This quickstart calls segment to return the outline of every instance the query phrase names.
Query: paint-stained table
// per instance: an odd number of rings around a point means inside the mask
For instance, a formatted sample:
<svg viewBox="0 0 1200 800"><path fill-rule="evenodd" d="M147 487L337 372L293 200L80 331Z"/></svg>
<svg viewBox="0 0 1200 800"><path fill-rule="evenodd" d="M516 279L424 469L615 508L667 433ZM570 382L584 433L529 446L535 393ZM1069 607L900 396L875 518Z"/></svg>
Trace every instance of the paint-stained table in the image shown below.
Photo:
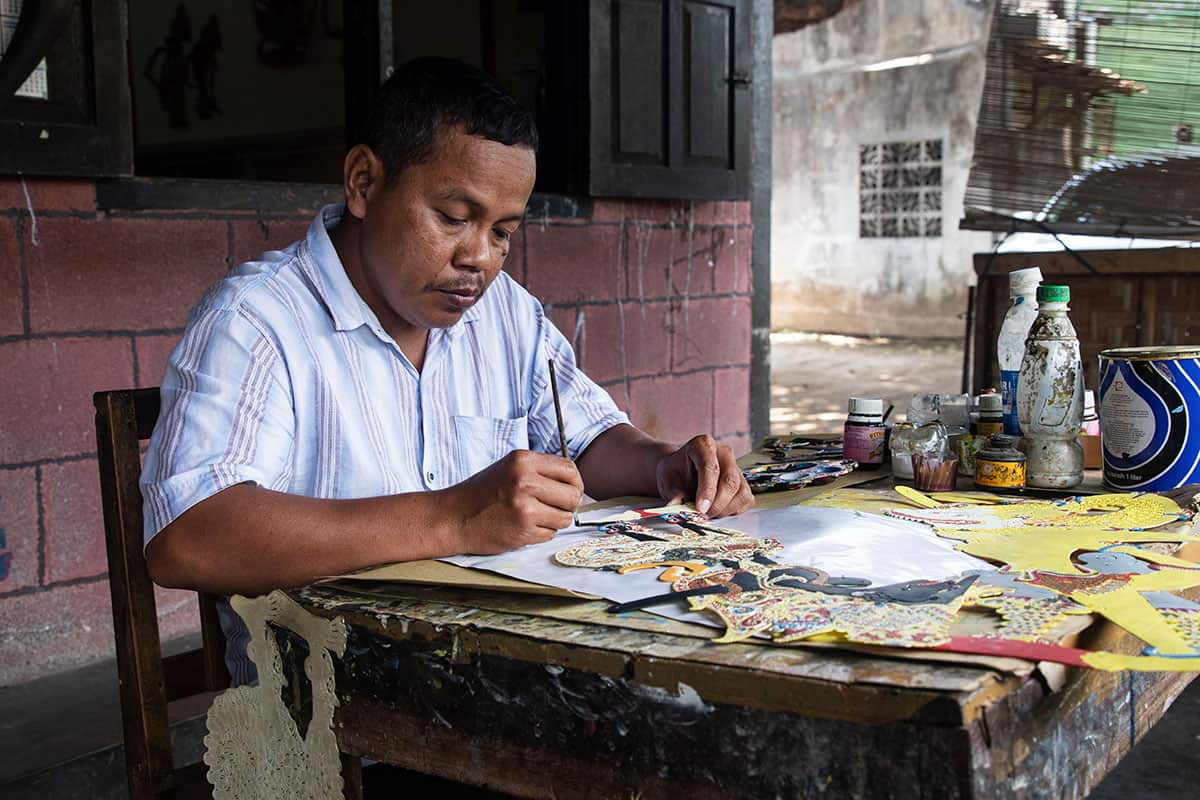
<svg viewBox="0 0 1200 800"><path fill-rule="evenodd" d="M1082 798L1157 721L1194 676L1188 673L1112 673L1000 658L829 647L710 643L717 630L670 621L642 612L612 617L606 603L438 585L336 582L310 586L293 594L312 613L343 617L350 626L346 654L337 664L336 730L341 750L432 774L534 798L990 798ZM1096 622L1078 635L1077 647L1136 653L1141 643L1111 624ZM886 470L872 475L853 473L823 487L759 496L760 507L795 503L829 487L873 481L875 487L892 485ZM297 685L303 648L284 648L286 665ZM1090 475L1085 491L1100 491L1098 475Z"/></svg>
<svg viewBox="0 0 1200 800"><path fill-rule="evenodd" d="M461 589L394 584L321 584L293 593L312 613L345 618L350 630L345 656L337 664L336 734L343 751L531 798L962 798L1083 797L1160 717L1192 678L1191 674L1135 674L1046 668L1015 661L921 661L827 648L709 643L712 632L638 613L612 627L600 602ZM1097 623L1084 633L1080 646L1132 652L1137 644L1114 627ZM294 678L299 674L298 648L284 659Z"/></svg>

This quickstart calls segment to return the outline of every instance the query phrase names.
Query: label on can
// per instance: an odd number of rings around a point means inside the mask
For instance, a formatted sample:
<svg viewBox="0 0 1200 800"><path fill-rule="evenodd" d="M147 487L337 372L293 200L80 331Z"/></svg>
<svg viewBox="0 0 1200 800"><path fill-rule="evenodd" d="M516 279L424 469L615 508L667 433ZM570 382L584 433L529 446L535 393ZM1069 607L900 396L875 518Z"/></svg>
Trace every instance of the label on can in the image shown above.
<svg viewBox="0 0 1200 800"><path fill-rule="evenodd" d="M1100 419L1104 480L1107 485L1121 490L1163 491L1200 481L1200 438L1195 434L1200 418L1200 358L1193 348L1127 348L1100 353Z"/></svg>
<svg viewBox="0 0 1200 800"><path fill-rule="evenodd" d="M1155 423L1153 412L1149 403L1137 394L1124 379L1119 376L1113 380L1103 398L1101 408L1107 422L1104 433L1107 445L1113 453L1122 454L1127 458L1141 453L1148 448L1154 439Z"/></svg>
<svg viewBox="0 0 1200 800"><path fill-rule="evenodd" d="M976 456L975 481L977 485L995 488L1020 488L1025 486L1026 478L1026 464L1022 461L998 461L986 460Z"/></svg>
<svg viewBox="0 0 1200 800"><path fill-rule="evenodd" d="M1019 370L1001 370L1001 388L1002 398L1003 432L1015 436L1022 436L1017 408L1017 394Z"/></svg>
<svg viewBox="0 0 1200 800"><path fill-rule="evenodd" d="M977 434L985 438L989 437L993 434L999 434L1004 433L1004 425L1002 421L981 421L977 422Z"/></svg>

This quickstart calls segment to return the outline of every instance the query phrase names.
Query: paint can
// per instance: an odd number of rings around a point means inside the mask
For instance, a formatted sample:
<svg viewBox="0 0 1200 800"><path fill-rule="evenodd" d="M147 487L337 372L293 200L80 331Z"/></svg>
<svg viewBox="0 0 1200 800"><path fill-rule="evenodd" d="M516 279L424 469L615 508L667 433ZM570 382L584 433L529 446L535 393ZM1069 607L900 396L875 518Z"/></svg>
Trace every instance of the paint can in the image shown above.
<svg viewBox="0 0 1200 800"><path fill-rule="evenodd" d="M1124 490L1161 491L1200 481L1200 346L1164 346L1111 349L1100 352L1100 420L1104 483L1111 487Z"/></svg>

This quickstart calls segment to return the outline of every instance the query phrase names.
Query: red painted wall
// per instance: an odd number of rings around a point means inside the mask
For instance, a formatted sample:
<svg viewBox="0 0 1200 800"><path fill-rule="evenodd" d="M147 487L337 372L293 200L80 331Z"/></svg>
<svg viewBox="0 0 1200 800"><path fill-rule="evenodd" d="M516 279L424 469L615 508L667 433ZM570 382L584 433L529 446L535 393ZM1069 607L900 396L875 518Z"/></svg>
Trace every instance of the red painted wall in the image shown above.
<svg viewBox="0 0 1200 800"><path fill-rule="evenodd" d="M186 211L98 211L92 182L2 179L0 187L0 559L0 686L112 655L111 615L98 488L91 397L95 390L156 385L193 302L228 266L303 236L314 209L267 215L199 209ZM644 430L677 442L697 432L712 432L740 453L749 448L751 232L749 202L594 201L589 218L528 219L505 267L546 304L550 316L575 345L582 366ZM196 628L193 594L161 590L158 603L165 637Z"/></svg>

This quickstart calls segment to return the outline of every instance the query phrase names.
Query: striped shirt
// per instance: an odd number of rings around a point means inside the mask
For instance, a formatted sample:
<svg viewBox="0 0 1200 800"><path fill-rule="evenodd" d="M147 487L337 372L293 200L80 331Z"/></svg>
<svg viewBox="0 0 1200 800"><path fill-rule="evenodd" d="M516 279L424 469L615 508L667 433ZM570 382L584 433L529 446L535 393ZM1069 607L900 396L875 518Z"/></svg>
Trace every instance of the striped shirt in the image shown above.
<svg viewBox="0 0 1200 800"><path fill-rule="evenodd" d="M503 272L453 327L431 329L423 369L417 372L350 283L327 232L345 213L342 205L324 207L300 242L238 266L206 293L191 313L183 338L171 354L161 386L162 407L142 472L146 543L191 506L230 486L248 481L273 490L320 498L358 498L444 488L460 482L517 448L560 453L556 415L548 375L548 358L555 362L569 454L576 459L601 432L628 420L605 392L577 369L571 346L545 315L540 303ZM246 629L225 602L220 613L228 641L227 660L235 685L253 680L254 666L245 658Z"/></svg>

